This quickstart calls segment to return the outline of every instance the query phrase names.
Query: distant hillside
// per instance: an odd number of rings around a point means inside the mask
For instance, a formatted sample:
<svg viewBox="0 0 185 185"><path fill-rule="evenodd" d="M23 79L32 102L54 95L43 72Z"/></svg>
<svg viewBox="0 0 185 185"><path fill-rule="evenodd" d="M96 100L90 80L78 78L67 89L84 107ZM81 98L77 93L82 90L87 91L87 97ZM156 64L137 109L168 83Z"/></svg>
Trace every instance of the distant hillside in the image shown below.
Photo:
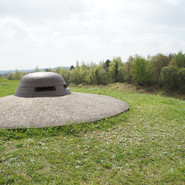
<svg viewBox="0 0 185 185"><path fill-rule="evenodd" d="M16 70L0 70L0 74L3 75L5 75L9 73L14 73ZM23 73L27 73L34 72L35 69L20 69L22 70L17 70L19 71ZM42 68L38 70L43 71L44 71L49 68ZM70 69L70 67L66 67L58 66L61 67L65 69ZM51 69L54 69L59 68L57 67L53 68Z"/></svg>

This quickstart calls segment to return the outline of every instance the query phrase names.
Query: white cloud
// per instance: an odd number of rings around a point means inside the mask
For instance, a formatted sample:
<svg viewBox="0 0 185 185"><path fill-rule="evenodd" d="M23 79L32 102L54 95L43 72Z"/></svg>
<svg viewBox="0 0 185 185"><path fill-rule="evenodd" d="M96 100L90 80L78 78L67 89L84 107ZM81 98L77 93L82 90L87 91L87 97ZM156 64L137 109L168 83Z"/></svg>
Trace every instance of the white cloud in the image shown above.
<svg viewBox="0 0 185 185"><path fill-rule="evenodd" d="M178 5L180 2L180 0L165 0L166 3L172 5Z"/></svg>
<svg viewBox="0 0 185 185"><path fill-rule="evenodd" d="M130 55L139 54L146 56L149 54L155 54L159 52L169 53L170 52L176 52L185 47L184 30L185 32L185 23L183 19L185 15L183 8L185 3L177 0L153 0L149 1L139 0L105 0L79 0L75 1L49 0L34 0L30 1L26 0L14 0L14 1L0 0L0 69L33 68L38 65L40 67L49 67L71 65L76 63L76 60L88 62L98 62L103 59L111 58L114 56L121 56L125 59Z"/></svg>

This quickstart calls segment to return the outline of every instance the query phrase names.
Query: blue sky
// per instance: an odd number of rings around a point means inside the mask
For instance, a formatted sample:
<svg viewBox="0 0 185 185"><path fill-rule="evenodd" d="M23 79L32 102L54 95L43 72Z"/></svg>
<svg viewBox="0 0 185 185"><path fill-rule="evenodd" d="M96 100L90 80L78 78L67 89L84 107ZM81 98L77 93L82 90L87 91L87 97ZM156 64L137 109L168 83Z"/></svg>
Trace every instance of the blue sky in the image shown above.
<svg viewBox="0 0 185 185"><path fill-rule="evenodd" d="M0 0L0 70L17 69L26 69L38 67L50 67L75 65L76 61L88 63L93 62L98 63L98 62L118 56L121 56L125 62L130 55L138 54L145 57L149 54L152 55L159 53L167 54L171 53L176 53L181 50L183 51L185 47L185 10L185 1L181 0L89 0Z"/></svg>

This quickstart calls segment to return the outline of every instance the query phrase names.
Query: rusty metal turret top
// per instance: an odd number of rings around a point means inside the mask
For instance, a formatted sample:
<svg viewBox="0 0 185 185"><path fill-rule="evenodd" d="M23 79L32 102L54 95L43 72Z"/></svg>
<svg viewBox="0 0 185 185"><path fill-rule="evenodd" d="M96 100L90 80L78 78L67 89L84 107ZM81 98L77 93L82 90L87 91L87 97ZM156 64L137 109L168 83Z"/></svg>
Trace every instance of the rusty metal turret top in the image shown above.
<svg viewBox="0 0 185 185"><path fill-rule="evenodd" d="M66 95L71 94L70 90L68 89L65 81L62 76L56 73L52 72L36 72L25 75L21 80L19 86L15 94L15 96L22 97L49 97L62 96Z"/></svg>

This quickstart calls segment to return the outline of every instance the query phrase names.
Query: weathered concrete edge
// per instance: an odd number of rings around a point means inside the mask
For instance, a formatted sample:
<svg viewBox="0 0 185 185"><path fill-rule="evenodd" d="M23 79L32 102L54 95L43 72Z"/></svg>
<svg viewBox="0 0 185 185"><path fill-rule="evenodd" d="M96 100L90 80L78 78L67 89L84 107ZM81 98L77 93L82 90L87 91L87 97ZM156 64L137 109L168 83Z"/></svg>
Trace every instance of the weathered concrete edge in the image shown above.
<svg viewBox="0 0 185 185"><path fill-rule="evenodd" d="M0 129L5 130L12 130L27 129L38 129L47 128L56 127L60 127L69 125L78 124L82 124L86 123L95 122L102 121L108 118L108 119L111 118L118 116L130 110L129 104L124 101L123 101L125 104L125 109L122 111L116 114L103 118L97 119L97 120L81 121L77 121L73 122L73 121L67 123L63 125L58 125L56 124L55 126L55 124L51 126L52 125L40 127L39 126L37 127L8 127L0 128Z"/></svg>

